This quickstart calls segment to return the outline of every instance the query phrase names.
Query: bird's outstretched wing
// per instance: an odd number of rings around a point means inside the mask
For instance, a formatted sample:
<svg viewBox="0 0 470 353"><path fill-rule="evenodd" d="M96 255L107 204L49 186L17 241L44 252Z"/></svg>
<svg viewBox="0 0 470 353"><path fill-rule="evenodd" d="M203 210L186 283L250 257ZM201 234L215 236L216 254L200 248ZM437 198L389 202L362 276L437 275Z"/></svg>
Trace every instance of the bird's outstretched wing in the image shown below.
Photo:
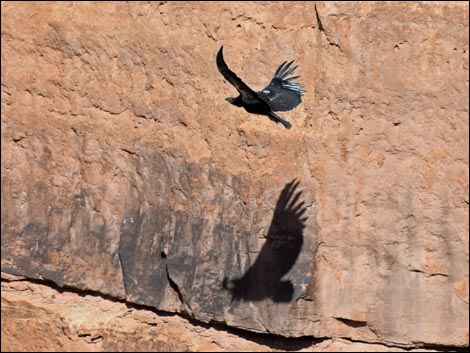
<svg viewBox="0 0 470 353"><path fill-rule="evenodd" d="M230 82L237 90L242 96L243 100L247 102L253 100L259 101L261 99L257 96L259 95L249 87L232 71L228 67L224 60L223 53L223 47L222 45L218 52L216 60L218 69L220 73L224 76L226 80Z"/></svg>
<svg viewBox="0 0 470 353"><path fill-rule="evenodd" d="M258 93L261 98L268 103L273 111L287 111L293 109L301 102L301 98L305 92L302 86L294 81L301 76L296 76L288 78L286 77L294 72L297 66L290 68L290 67L294 61L288 62L286 61L280 65L268 86Z"/></svg>

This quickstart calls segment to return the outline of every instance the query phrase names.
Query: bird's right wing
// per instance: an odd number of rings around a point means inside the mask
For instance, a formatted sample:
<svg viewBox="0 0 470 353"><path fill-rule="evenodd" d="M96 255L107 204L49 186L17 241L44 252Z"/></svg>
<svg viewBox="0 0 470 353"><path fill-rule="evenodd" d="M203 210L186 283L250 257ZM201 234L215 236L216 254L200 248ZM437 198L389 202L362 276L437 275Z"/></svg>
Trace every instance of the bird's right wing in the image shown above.
<svg viewBox="0 0 470 353"><path fill-rule="evenodd" d="M218 52L216 60L218 69L220 73L224 76L226 80L230 82L237 90L242 96L244 101L254 100L256 101L260 101L258 94L249 87L232 71L228 67L224 60L223 53L223 47L222 45Z"/></svg>

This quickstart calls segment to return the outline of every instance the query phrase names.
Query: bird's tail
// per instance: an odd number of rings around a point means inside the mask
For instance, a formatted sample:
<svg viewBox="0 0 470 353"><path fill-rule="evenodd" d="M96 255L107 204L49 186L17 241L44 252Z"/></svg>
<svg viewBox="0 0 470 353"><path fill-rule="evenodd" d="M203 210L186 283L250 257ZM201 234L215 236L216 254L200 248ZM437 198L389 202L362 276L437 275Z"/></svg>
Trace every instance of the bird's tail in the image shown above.
<svg viewBox="0 0 470 353"><path fill-rule="evenodd" d="M277 123L282 123L286 129L289 129L293 126L289 122L283 119L277 115L273 112L272 111L268 113L268 117L272 120Z"/></svg>

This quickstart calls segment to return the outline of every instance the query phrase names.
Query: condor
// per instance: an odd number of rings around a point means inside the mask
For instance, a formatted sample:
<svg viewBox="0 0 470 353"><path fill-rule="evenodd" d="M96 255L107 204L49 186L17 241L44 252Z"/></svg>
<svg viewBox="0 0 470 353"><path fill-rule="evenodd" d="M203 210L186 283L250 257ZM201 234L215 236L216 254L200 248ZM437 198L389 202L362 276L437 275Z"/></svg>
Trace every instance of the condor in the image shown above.
<svg viewBox="0 0 470 353"><path fill-rule="evenodd" d="M287 121L278 116L274 111L288 111L296 107L301 101L302 96L305 92L301 85L294 81L301 76L288 77L296 70L297 66L290 68L294 61L287 62L283 62L276 71L271 81L266 88L258 92L254 91L249 87L233 72L228 67L224 60L223 53L223 45L218 52L216 60L218 69L225 79L235 87L239 93L239 96L234 98L230 97L225 99L235 106L242 107L248 112L267 116L268 118L277 123L282 123L286 129L290 129L292 125Z"/></svg>

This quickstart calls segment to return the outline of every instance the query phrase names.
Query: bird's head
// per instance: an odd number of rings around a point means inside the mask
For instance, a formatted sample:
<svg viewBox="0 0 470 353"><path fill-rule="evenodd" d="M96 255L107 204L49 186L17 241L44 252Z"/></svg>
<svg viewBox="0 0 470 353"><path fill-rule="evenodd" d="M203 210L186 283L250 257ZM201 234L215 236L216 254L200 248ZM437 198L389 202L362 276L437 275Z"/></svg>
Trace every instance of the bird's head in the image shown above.
<svg viewBox="0 0 470 353"><path fill-rule="evenodd" d="M225 100L234 105L240 107L242 106L242 101L240 96L235 98L233 97L227 97Z"/></svg>

